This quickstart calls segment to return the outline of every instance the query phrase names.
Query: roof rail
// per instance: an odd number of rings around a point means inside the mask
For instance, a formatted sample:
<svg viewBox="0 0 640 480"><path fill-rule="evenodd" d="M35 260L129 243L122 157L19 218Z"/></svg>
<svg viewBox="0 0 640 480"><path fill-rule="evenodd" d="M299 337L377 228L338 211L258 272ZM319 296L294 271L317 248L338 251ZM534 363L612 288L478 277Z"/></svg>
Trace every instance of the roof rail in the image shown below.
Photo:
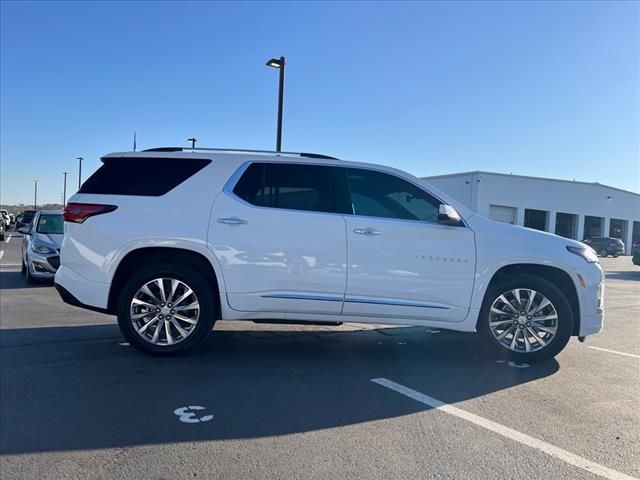
<svg viewBox="0 0 640 480"><path fill-rule="evenodd" d="M279 155L284 156L293 156L310 158L321 159L339 160L340 159L330 156L321 154L300 152L280 152L269 150L236 149L218 148L202 148L198 147L194 148L186 147L158 147L143 150L143 152L185 152L183 151L194 152L202 151L207 152L223 152L242 153Z"/></svg>

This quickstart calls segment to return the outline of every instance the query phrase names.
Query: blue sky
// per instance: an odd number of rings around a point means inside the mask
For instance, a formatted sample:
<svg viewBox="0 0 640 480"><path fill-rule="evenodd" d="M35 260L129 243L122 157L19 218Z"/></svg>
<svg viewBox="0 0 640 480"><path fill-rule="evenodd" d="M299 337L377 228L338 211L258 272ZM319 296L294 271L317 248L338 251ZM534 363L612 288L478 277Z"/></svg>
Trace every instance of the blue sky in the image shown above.
<svg viewBox="0 0 640 480"><path fill-rule="evenodd" d="M84 177L98 167L101 154L131 149L133 130L137 130L139 148L185 144L188 137L197 136L200 146L274 148L278 72L263 65L270 56L286 55L287 67L283 145L284 150L320 152L348 159L392 165L421 176L475 169L599 182L640 192L640 4L636 2L498 2L494 3L378 2L328 3L16 2L1 2L0 111L0 201L32 203L33 179L40 179L39 201L61 201L63 170L71 172L70 185L77 185L77 155L85 156Z"/></svg>

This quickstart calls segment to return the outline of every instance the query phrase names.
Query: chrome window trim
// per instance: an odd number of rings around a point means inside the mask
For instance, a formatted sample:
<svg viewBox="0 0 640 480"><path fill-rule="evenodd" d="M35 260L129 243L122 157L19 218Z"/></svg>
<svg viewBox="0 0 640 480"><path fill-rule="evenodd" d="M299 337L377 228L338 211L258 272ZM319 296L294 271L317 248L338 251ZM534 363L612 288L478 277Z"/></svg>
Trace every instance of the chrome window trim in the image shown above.
<svg viewBox="0 0 640 480"><path fill-rule="evenodd" d="M319 162L283 161L253 160L248 160L243 163L231 176L224 185L223 192L228 196L246 206L258 209L264 209L272 211L297 212L301 212L326 215L338 215L351 218L378 219L391 221L408 222L421 225L436 225L443 228L452 228L451 226L441 224L437 222L396 218L358 215L351 213L324 212L311 210L286 209L282 208L266 207L254 205L237 196L233 191L236 185L249 166L254 163L267 163L279 165L284 164L321 166L333 168L346 168L368 170L390 175L412 184L416 187L434 198L443 204L447 205L449 204L428 190L421 184L411 180L387 171L383 168L377 168L357 166L346 164L330 164ZM468 225L465 219L461 217L462 225L453 228L468 228Z"/></svg>
<svg viewBox="0 0 640 480"><path fill-rule="evenodd" d="M356 296L352 296L348 295L345 297L337 295L325 294L319 294L288 292L274 292L261 295L261 298L283 299L292 300L302 300L323 301L352 303L377 305L396 306L425 308L440 309L451 309L448 305L426 302L416 302L387 299L378 299L370 297Z"/></svg>
<svg viewBox="0 0 640 480"><path fill-rule="evenodd" d="M267 163L279 165L281 164L304 165L309 165L329 167L334 166L316 162L294 162L296 161L286 162L279 161L277 162L272 162L256 160L251 160L243 163L229 179L223 188L223 193L235 200L248 207L256 209L272 211L290 212L310 214L328 215L333 216L342 216L342 213L332 212L327 212L312 210L289 209L281 208L269 207L254 205L237 196L233 191L236 185L251 164L256 163Z"/></svg>
<svg viewBox="0 0 640 480"><path fill-rule="evenodd" d="M342 296L326 294L304 294L284 292L280 292L276 293L273 293L261 295L261 298L289 299L300 300L328 301L333 302L342 302L343 298Z"/></svg>
<svg viewBox="0 0 640 480"><path fill-rule="evenodd" d="M401 306L440 309L450 309L448 305L426 302L406 302L398 300L384 299L377 299L369 297L353 296L347 295L344 302L349 303L372 304L378 305Z"/></svg>

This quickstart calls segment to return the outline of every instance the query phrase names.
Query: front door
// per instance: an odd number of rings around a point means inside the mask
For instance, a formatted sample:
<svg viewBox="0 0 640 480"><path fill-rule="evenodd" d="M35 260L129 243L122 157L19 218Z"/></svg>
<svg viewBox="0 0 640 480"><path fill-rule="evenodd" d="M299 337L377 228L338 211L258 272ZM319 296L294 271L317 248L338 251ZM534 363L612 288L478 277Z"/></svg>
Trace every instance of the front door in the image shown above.
<svg viewBox="0 0 640 480"><path fill-rule="evenodd" d="M344 217L336 211L333 193L333 168L329 166L311 165L280 162L249 164L238 181L218 197L214 205L209 234L210 243L221 264L230 308L250 312L278 312L340 315L346 286L346 237Z"/></svg>
<svg viewBox="0 0 640 480"><path fill-rule="evenodd" d="M445 226L437 223L439 201L423 189L410 181L388 173L365 169L343 168L348 181L353 215L344 215L347 222L348 268L348 280L343 315L451 321L462 321L468 313L474 281L475 263L474 233L465 226Z"/></svg>

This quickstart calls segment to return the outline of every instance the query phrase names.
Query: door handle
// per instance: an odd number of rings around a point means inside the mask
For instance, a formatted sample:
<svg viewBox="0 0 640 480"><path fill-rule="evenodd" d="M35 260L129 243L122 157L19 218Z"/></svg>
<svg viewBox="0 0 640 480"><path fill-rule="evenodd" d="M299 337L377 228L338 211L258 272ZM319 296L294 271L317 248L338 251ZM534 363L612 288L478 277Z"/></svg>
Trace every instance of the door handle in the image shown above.
<svg viewBox="0 0 640 480"><path fill-rule="evenodd" d="M382 235L382 232L379 231L372 228L355 228L353 231L354 233L369 236L373 236Z"/></svg>
<svg viewBox="0 0 640 480"><path fill-rule="evenodd" d="M218 223L230 225L241 225L249 223L245 220L240 218L234 217L227 217L225 218L218 218L217 221Z"/></svg>

